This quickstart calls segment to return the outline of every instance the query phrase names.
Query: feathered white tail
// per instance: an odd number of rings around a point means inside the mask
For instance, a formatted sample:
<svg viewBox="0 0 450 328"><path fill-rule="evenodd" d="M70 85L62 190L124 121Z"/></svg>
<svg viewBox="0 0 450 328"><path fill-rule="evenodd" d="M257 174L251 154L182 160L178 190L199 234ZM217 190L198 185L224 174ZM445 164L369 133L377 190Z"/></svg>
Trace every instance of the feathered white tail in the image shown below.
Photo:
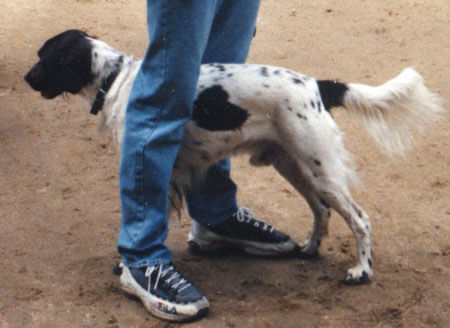
<svg viewBox="0 0 450 328"><path fill-rule="evenodd" d="M420 74L411 68L407 68L399 75L393 79L379 86L375 87L359 84L347 84L348 90L345 94L343 101L343 106L351 111L361 115L366 128L377 144L390 153L402 154L412 146L414 139L413 135L418 132L422 132L429 125L438 119L445 110L439 97L427 89Z"/></svg>

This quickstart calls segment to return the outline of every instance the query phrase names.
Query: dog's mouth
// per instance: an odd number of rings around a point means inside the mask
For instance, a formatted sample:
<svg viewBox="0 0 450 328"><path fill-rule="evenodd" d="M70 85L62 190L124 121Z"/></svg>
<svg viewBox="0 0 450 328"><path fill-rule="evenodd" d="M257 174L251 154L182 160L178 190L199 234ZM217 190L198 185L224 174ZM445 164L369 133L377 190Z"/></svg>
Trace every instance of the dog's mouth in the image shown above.
<svg viewBox="0 0 450 328"><path fill-rule="evenodd" d="M52 82L48 74L43 74L41 67L38 62L24 77L24 79L32 89L40 93L43 98L48 99L52 99L56 97L62 93L61 88L56 82Z"/></svg>
<svg viewBox="0 0 450 328"><path fill-rule="evenodd" d="M51 90L41 90L41 92L40 92L42 97L46 99L53 99L57 97L60 94L56 92Z"/></svg>

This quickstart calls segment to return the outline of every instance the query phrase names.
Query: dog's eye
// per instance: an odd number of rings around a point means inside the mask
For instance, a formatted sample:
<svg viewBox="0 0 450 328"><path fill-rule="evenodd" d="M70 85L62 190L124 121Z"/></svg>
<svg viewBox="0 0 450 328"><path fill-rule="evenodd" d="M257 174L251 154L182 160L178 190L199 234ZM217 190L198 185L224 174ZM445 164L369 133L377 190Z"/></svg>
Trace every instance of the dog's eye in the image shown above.
<svg viewBox="0 0 450 328"><path fill-rule="evenodd" d="M41 65L44 70L49 70L49 66L50 67L46 61L42 61L41 59Z"/></svg>

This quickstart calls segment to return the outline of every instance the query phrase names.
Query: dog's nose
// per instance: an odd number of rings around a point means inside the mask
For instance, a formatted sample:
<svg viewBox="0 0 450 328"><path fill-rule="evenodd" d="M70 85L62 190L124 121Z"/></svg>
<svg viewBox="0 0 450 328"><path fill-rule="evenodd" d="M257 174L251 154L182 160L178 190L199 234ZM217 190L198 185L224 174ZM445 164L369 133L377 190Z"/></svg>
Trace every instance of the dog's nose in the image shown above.
<svg viewBox="0 0 450 328"><path fill-rule="evenodd" d="M30 72L29 72L24 75L24 79L29 85L30 83Z"/></svg>
<svg viewBox="0 0 450 328"><path fill-rule="evenodd" d="M24 79L30 86L33 90L38 91L40 91L39 88L37 81L35 78L34 70L32 69L27 73L25 74Z"/></svg>

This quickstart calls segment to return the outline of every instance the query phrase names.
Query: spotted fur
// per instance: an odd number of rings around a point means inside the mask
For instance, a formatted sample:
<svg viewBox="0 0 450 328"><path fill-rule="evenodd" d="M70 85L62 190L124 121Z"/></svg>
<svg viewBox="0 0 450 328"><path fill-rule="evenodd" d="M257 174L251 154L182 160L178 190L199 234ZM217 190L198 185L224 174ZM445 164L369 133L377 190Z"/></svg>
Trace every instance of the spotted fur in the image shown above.
<svg viewBox="0 0 450 328"><path fill-rule="evenodd" d="M317 255L321 239L327 234L330 209L337 211L344 219L356 238L357 254L357 265L348 270L345 282L349 284L367 283L373 276L373 262L371 244L371 226L368 215L351 197L349 185L356 180L350 157L343 144L343 136L330 113L332 107L340 106L362 118L370 134L388 152L403 151L412 139L411 129L422 127L436 119L443 110L437 97L424 86L421 76L412 69L406 69L397 77L377 87L358 84L347 84L330 81L319 81L290 70L263 65L229 64L208 64L201 67L193 118L186 124L183 139L173 172L170 196L174 204L179 205L185 190L199 179L206 168L227 156L241 152L250 153L250 163L254 165L272 165L306 200L314 213L314 225L310 237L301 244L302 256L309 257ZM82 32L71 30L49 40L39 52L39 61L26 76L26 81L46 98L53 98L64 92L79 93L92 104L105 80L113 73L118 73L111 87L104 97L102 128L110 133L117 144L121 144L128 95L141 63Z"/></svg>

